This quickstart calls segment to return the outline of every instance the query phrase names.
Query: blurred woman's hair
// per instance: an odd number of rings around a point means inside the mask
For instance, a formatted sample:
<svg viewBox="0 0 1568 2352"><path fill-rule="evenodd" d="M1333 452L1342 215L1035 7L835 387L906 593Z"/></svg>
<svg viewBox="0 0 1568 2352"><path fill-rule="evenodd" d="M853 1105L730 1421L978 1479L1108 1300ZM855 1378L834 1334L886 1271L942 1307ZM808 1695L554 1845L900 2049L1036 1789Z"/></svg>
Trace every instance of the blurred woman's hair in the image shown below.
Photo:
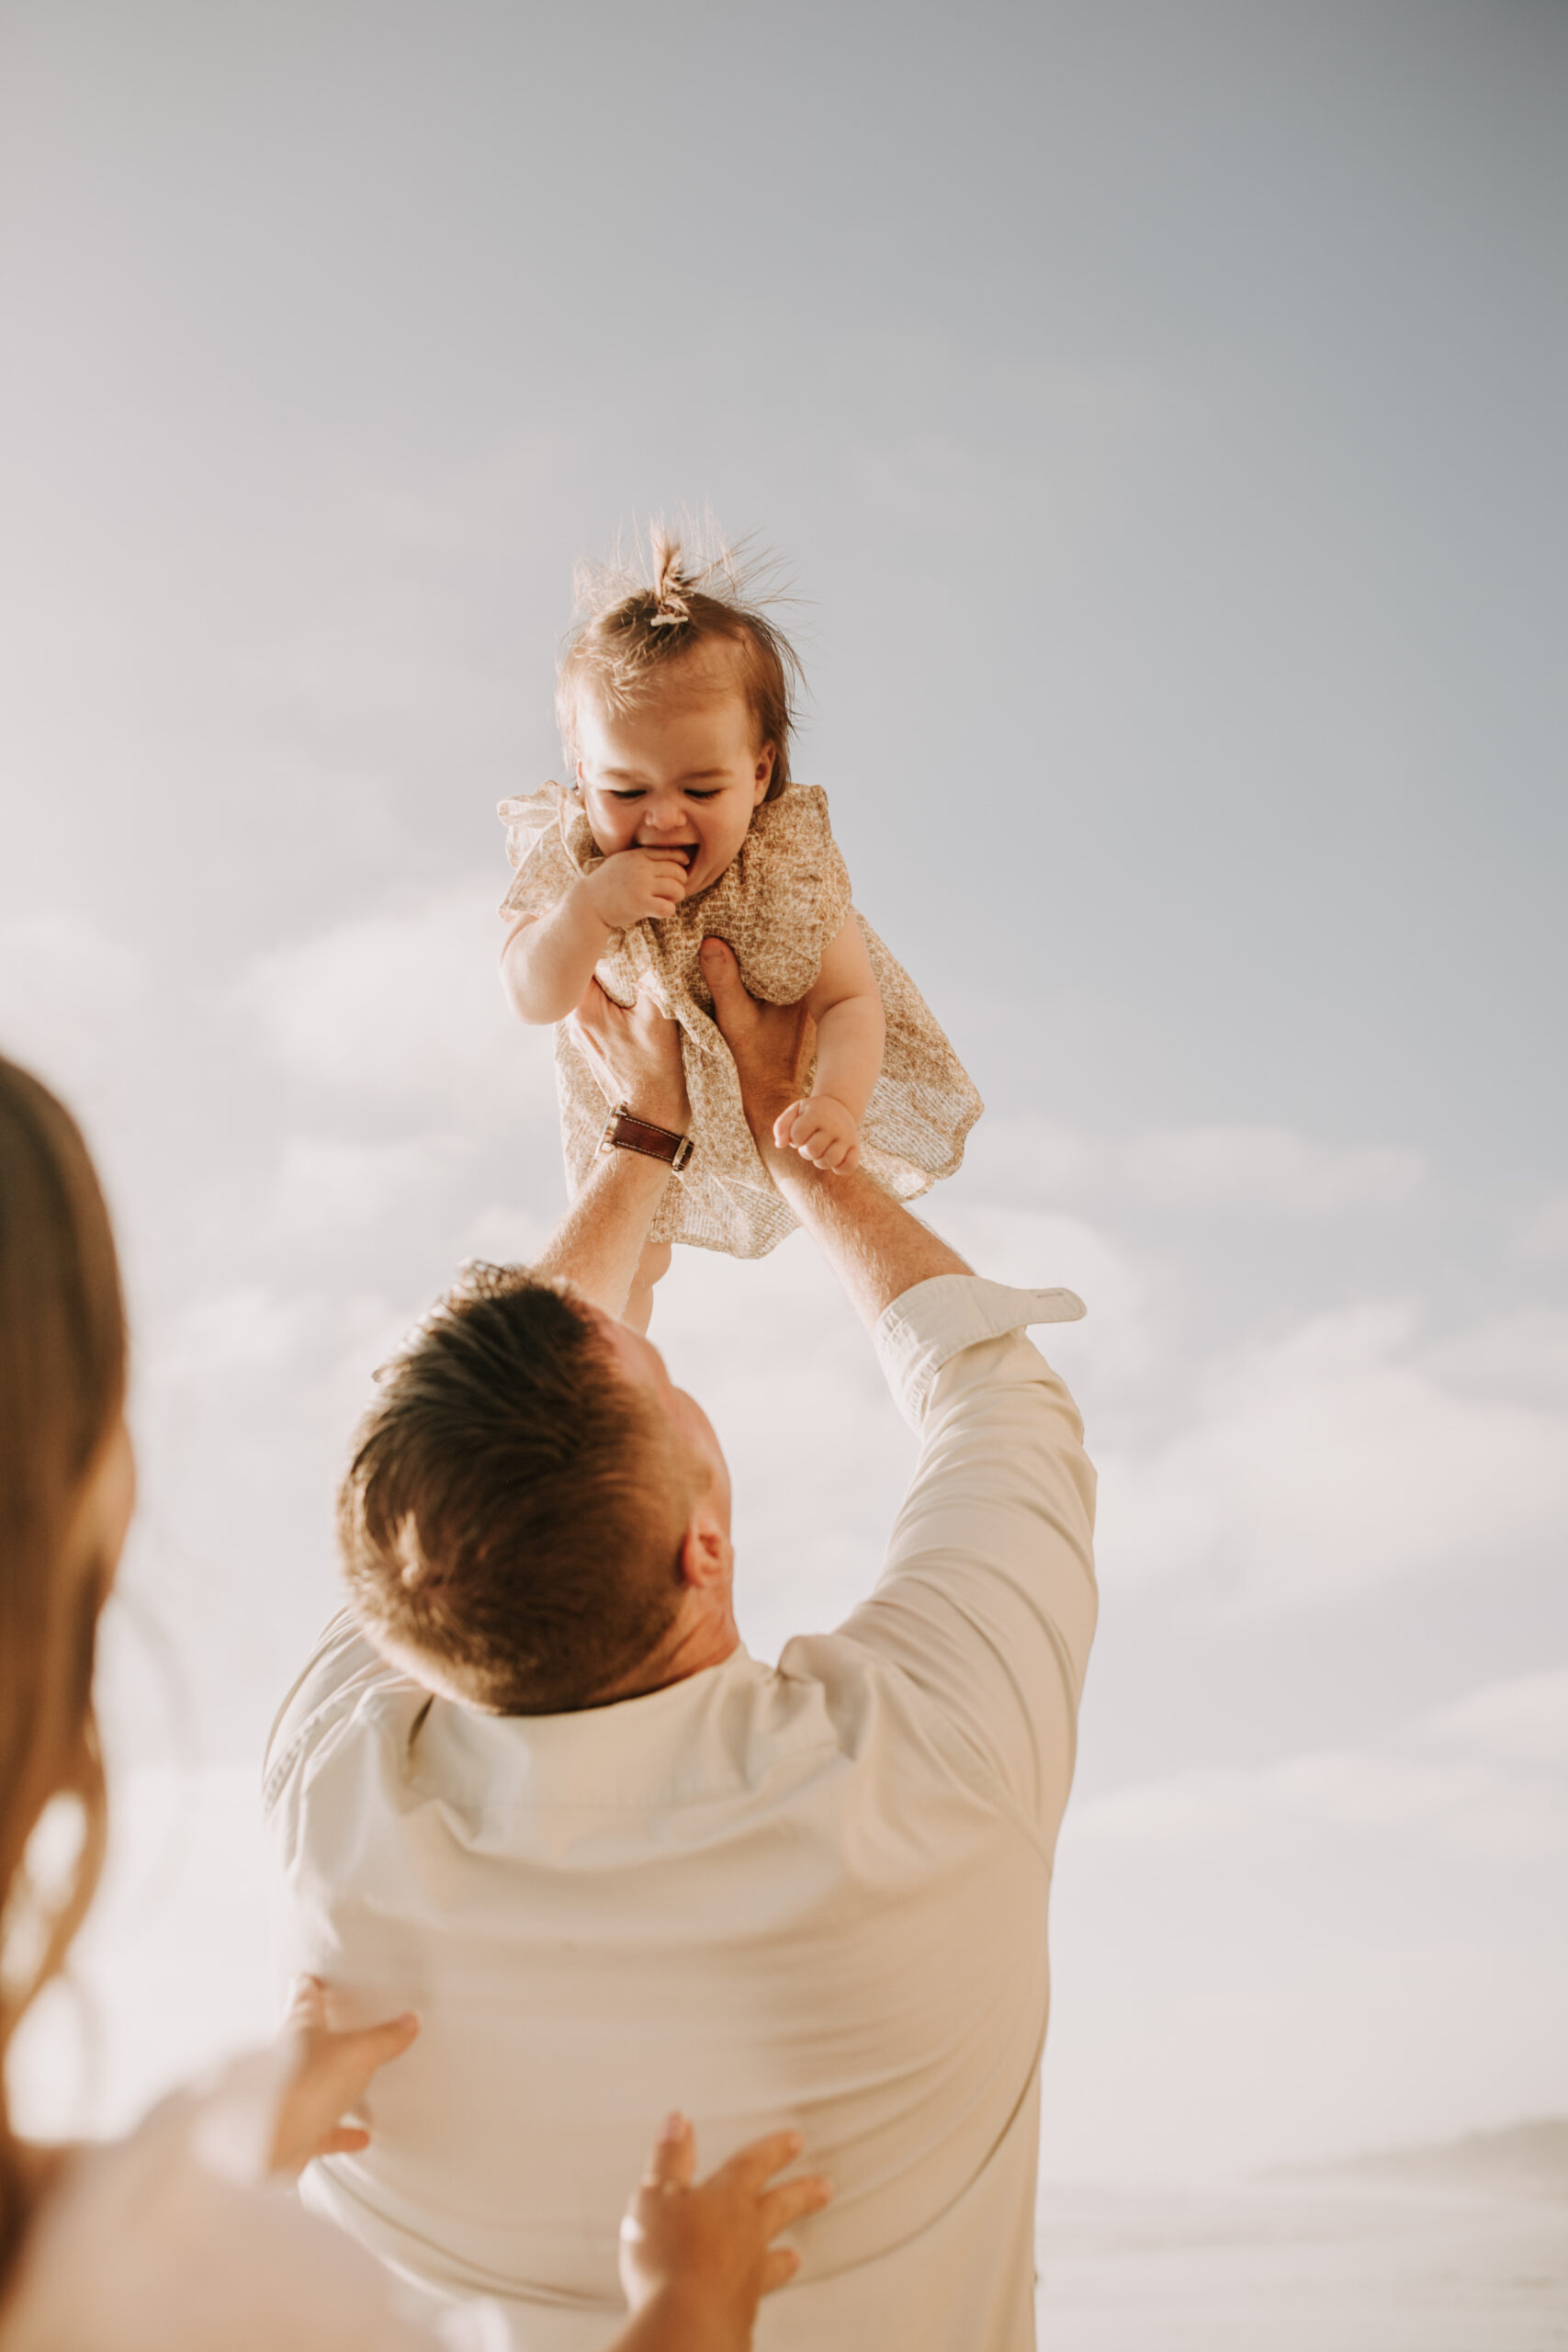
<svg viewBox="0 0 1568 2352"><path fill-rule="evenodd" d="M15 2033L32 2001L56 1973L91 1900L102 1863L107 1823L104 1777L92 1696L96 1626L116 1564L80 1545L80 1510L106 1441L118 1426L124 1402L127 1343L119 1274L108 1216L86 1148L72 1115L35 1078L0 1057L0 2281L5 2278L26 2221L27 2184L6 2104L4 2068ZM28 1847L53 1799L75 1801L80 1834L73 1865L40 1886L29 1868Z"/></svg>
<svg viewBox="0 0 1568 2352"><path fill-rule="evenodd" d="M708 526L686 533L698 543L688 556L680 538L655 524L645 560L639 548L604 565L584 562L574 575L576 611L558 670L557 713L568 764L574 779L580 752L579 715L585 698L607 715L619 716L680 686L680 669L705 648L725 648L733 655L735 680L753 719L757 749L772 744L775 755L766 799L777 799L790 781L790 750L804 675L795 648L763 607L776 598L771 560L728 545Z"/></svg>

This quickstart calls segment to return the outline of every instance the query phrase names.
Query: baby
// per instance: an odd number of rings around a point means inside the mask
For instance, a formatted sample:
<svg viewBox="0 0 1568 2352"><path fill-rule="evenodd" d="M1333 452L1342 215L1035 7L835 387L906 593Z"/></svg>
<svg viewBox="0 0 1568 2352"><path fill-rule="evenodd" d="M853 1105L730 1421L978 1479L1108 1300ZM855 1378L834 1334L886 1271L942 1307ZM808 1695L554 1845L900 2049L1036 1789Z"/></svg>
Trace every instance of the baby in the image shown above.
<svg viewBox="0 0 1568 2352"><path fill-rule="evenodd" d="M500 804L515 876L502 910L513 922L501 958L507 994L522 1020L557 1024L557 1062L569 1180L577 1190L606 1133L604 1102L565 1023L593 977L623 1005L649 991L680 1024L692 1119L691 1152L659 1211L626 1317L642 1329L674 1239L753 1258L769 1250L795 1222L762 1169L746 1126L733 1062L716 1027L697 957L705 936L728 941L751 994L782 1004L806 1000L818 1032L808 1092L778 1118L773 1139L833 1175L860 1166L904 1199L956 1168L981 1101L914 986L851 904L848 878L829 830L824 792L791 781L789 758L798 662L784 636L746 594L728 552L687 569L678 541L654 534L650 580L616 570L579 574L579 620L560 663L557 708L573 783Z"/></svg>

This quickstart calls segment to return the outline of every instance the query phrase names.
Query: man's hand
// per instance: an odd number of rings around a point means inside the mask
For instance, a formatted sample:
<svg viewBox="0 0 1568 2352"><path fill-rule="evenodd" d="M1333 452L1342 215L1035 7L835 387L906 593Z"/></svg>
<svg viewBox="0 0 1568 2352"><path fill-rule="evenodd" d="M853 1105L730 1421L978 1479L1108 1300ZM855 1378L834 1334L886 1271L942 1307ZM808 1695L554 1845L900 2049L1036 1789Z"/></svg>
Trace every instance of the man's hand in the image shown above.
<svg viewBox="0 0 1568 2352"><path fill-rule="evenodd" d="M584 1298L616 1318L625 1317L654 1214L671 1176L668 1166L641 1155L613 1150L596 1157L581 1190L535 1263L536 1273L565 1280ZM675 1133L686 1134L690 1122L679 1026L646 997L627 1010L616 1005L592 978L570 1020L570 1035L581 1050L608 1104L624 1101L635 1116Z"/></svg>
<svg viewBox="0 0 1568 2352"><path fill-rule="evenodd" d="M361 2125L343 2123L342 2118L359 2104L372 2076L382 2065L402 2054L419 2033L419 2020L411 2013L370 2028L333 2032L326 2023L325 1988L318 1978L303 1975L295 1981L285 2031L299 2044L299 2065L276 2115L268 2169L294 2177L314 2157L359 2151L368 2144L370 2133Z"/></svg>
<svg viewBox="0 0 1568 2352"><path fill-rule="evenodd" d="M660 919L674 911L685 898L688 868L685 861L671 850L634 847L607 855L581 883L581 893L601 921L613 931L621 930L645 918Z"/></svg>
<svg viewBox="0 0 1568 2352"><path fill-rule="evenodd" d="M629 1011L615 1003L593 978L569 1021L574 1041L583 1053L608 1105L624 1101L637 1116L676 1133L686 1133L690 1116L682 1064L678 1023L661 1013L651 999L640 997Z"/></svg>
<svg viewBox="0 0 1568 2352"><path fill-rule="evenodd" d="M743 987L734 952L722 940L707 939L701 948L701 968L714 999L715 1019L734 1057L739 1078L744 1113L754 1139L766 1162L777 1122L787 1111L800 1108L806 1070L809 1069L815 1047L815 1027L803 1002L792 1007L774 1006L754 1000Z"/></svg>
<svg viewBox="0 0 1568 2352"><path fill-rule="evenodd" d="M675 2114L668 2120L621 2225L620 2275L631 2312L646 2324L630 2332L635 2343L680 2345L682 2352L743 2352L750 2345L758 2301L794 2276L800 2256L771 2242L795 2221L822 2209L832 2195L830 2183L808 2175L770 2188L770 2179L800 2154L800 2134L784 2131L753 2142L698 2185L694 2134L687 2119Z"/></svg>
<svg viewBox="0 0 1568 2352"><path fill-rule="evenodd" d="M846 1105L829 1095L815 1094L807 1100L792 1102L773 1124L773 1141L782 1149L791 1149L827 1173L849 1173L860 1164L859 1123Z"/></svg>

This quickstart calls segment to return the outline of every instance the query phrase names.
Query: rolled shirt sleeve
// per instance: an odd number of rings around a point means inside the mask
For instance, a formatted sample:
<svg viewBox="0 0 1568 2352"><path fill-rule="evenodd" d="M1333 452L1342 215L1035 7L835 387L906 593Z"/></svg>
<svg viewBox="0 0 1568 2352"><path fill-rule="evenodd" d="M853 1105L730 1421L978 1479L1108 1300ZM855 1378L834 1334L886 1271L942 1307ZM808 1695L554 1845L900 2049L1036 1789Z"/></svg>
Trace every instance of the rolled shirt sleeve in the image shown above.
<svg viewBox="0 0 1568 2352"><path fill-rule="evenodd" d="M945 1725L961 1768L1007 1799L1043 1838L1053 1840L1072 1778L1078 1704L1098 1611L1092 1556L1095 1475L1083 1447L1082 1424L1068 1391L1025 1335L1028 1325L1078 1318L1084 1306L1069 1290L1017 1290L973 1275L946 1275L918 1284L888 1307L874 1336L894 1396L920 1437L920 1454L873 1597L852 1614L840 1634L896 1664Z"/></svg>

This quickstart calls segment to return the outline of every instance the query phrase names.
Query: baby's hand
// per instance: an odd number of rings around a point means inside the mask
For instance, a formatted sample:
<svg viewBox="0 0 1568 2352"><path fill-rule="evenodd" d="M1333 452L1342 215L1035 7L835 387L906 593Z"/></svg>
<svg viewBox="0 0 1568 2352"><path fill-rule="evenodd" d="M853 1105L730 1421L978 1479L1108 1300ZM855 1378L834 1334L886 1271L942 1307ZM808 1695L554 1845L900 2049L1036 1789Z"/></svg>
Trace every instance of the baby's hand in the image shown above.
<svg viewBox="0 0 1568 2352"><path fill-rule="evenodd" d="M645 918L660 919L671 913L683 900L688 871L685 862L671 851L634 847L609 855L582 880L582 889L596 915L612 930L622 930Z"/></svg>
<svg viewBox="0 0 1568 2352"><path fill-rule="evenodd" d="M789 1105L774 1122L773 1141L778 1148L794 1149L823 1172L851 1172L859 1165L859 1124L845 1105L831 1096L818 1094Z"/></svg>
<svg viewBox="0 0 1568 2352"><path fill-rule="evenodd" d="M621 2279L633 2314L666 2315L671 2325L632 2335L637 2344L678 2343L694 2352L739 2352L750 2344L758 2300L792 2278L800 2258L794 2250L771 2244L783 2229L828 2203L832 2188L819 2177L802 2177L770 2188L769 2181L800 2154L801 2139L795 2132L777 2132L744 2147L704 2182L695 2183L696 2146L690 2121L678 2115L670 2117L621 2226Z"/></svg>

